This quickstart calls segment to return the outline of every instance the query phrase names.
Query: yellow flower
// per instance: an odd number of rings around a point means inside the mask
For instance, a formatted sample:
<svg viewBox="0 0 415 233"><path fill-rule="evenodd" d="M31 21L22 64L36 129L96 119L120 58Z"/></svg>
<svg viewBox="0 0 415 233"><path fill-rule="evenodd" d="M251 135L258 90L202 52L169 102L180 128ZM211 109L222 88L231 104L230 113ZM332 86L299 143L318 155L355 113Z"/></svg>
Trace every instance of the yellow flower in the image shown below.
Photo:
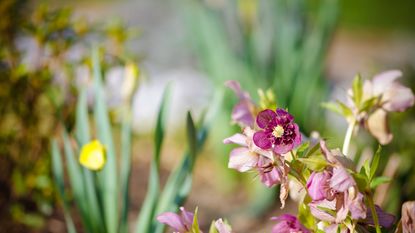
<svg viewBox="0 0 415 233"><path fill-rule="evenodd" d="M106 158L105 149L103 145L97 140L94 140L87 144L86 144L82 147L79 159L80 164L89 169L94 171L101 170L104 166L106 162Z"/></svg>

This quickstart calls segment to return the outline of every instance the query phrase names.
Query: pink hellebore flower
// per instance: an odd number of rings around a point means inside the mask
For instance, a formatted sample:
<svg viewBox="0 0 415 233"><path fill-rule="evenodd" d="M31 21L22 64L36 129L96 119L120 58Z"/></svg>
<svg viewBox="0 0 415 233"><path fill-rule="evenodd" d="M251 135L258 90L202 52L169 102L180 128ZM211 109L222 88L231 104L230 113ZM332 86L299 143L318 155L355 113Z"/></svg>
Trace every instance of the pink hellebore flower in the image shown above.
<svg viewBox="0 0 415 233"><path fill-rule="evenodd" d="M232 120L242 127L254 127L255 119L255 115L256 107L249 94L250 93L244 92L241 88L240 83L234 80L230 80L225 83L226 86L233 90L236 95L238 96L239 100L239 101L235 106L233 109L232 114Z"/></svg>
<svg viewBox="0 0 415 233"><path fill-rule="evenodd" d="M298 125L294 121L294 117L283 109L279 108L274 112L273 110L267 109L260 112L257 117L256 120L258 127L262 129L254 134L253 139L255 144L259 147L265 150L269 150L271 149L277 154L285 154L293 149L301 143L301 136Z"/></svg>
<svg viewBox="0 0 415 233"><path fill-rule="evenodd" d="M390 132L387 121L387 112L402 112L414 105L415 99L414 95L411 89L404 86L396 81L402 74L402 72L398 70L390 70L377 75L370 81L366 80L364 84L363 91L364 95L362 100L366 100L375 97L379 97L379 105L376 106L369 115L366 122L366 126L370 133L382 144L387 144L392 140L393 136Z"/></svg>
<svg viewBox="0 0 415 233"><path fill-rule="evenodd" d="M310 233L310 231L302 225L296 217L292 215L288 214L285 214L278 217L274 217L270 220L274 220L279 222L272 228L272 233Z"/></svg>
<svg viewBox="0 0 415 233"><path fill-rule="evenodd" d="M367 210L363 200L364 196L357 189L356 183L345 167L345 166L349 166L350 161L337 150L330 151L326 146L325 141L320 142L321 149L327 160L331 164L323 172L313 172L307 182L307 190L313 201L309 205L311 213L318 219L331 223L340 223L344 221L349 213L349 211L352 219L365 219ZM324 209L329 209L329 212L322 210Z"/></svg>
<svg viewBox="0 0 415 233"><path fill-rule="evenodd" d="M180 207L181 215L171 212L169 212L163 213L157 216L157 220L162 223L168 225L175 230L175 233L188 233L192 227L193 223L194 214L185 210L184 207Z"/></svg>
<svg viewBox="0 0 415 233"><path fill-rule="evenodd" d="M251 128L244 128L244 134L236 134L228 138L224 139L223 143L228 144L236 144L242 146L236 148L231 151L228 166L230 168L238 170L240 172L245 172L257 168L258 161L261 156L267 157L271 161L275 160L272 151L266 151L258 147L254 144L252 139L254 132Z"/></svg>

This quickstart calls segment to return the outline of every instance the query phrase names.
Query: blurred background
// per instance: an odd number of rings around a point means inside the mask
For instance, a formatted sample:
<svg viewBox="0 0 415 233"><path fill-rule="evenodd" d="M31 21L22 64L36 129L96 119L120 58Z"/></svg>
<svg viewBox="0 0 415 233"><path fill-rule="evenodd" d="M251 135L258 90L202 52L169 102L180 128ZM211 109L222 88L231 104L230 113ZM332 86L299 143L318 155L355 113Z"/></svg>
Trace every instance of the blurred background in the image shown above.
<svg viewBox="0 0 415 233"><path fill-rule="evenodd" d="M114 124L120 121L120 107L126 101L132 100L134 138L132 172L130 184L131 210L128 219L135 220L146 192L151 150L149 146L162 93L168 83L172 84L171 106L168 113L167 140L161 164L162 181L179 159L178 155L183 149L185 115L188 109L197 117L206 111L213 119L207 144L196 164L192 190L185 206L192 210L198 205L202 228L206 230L212 219L226 217L232 224L235 231L241 233L264 232L272 226L269 217L285 212L296 213L295 204L289 203L282 211L275 190L263 189L252 174L240 174L227 168L228 154L231 148L222 144L222 139L240 130L231 123L230 112L237 99L223 84L226 80L235 79L258 101L257 89L273 90L279 106L290 109L305 136L316 130L326 138L330 138L330 145L340 147L347 124L339 117L321 108L320 103L338 99L342 101L355 74L360 72L365 79L387 69L400 69L404 72L403 82L415 90L415 3L411 0L370 0L366 1L348 0L166 0L68 1L1 0L0 5L0 178L0 232L66 232L62 210L57 201L50 169L50 139L57 134L63 122L69 130L73 125L77 89L90 85L89 73L91 46L100 43L108 104ZM393 183L379 186L376 202L390 212L399 215L402 202L415 199L415 109L405 113L393 114L391 118L395 139L382 150L381 170L383 174L394 177ZM362 132L352 146L357 163L377 147L375 141ZM133 83L126 79L131 69L139 73ZM92 93L87 100L93 102ZM77 229L81 227L75 218Z"/></svg>

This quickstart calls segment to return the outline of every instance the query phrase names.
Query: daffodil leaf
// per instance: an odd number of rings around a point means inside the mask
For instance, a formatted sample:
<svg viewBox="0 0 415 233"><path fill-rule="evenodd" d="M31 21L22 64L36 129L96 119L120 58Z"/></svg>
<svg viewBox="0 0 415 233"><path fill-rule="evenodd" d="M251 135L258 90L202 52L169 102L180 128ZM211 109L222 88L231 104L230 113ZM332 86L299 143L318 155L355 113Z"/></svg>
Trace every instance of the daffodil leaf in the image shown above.
<svg viewBox="0 0 415 233"><path fill-rule="evenodd" d="M369 179L372 180L375 175L379 164L380 158L380 154L382 149L380 145L379 145L377 150L374 155L371 166Z"/></svg>

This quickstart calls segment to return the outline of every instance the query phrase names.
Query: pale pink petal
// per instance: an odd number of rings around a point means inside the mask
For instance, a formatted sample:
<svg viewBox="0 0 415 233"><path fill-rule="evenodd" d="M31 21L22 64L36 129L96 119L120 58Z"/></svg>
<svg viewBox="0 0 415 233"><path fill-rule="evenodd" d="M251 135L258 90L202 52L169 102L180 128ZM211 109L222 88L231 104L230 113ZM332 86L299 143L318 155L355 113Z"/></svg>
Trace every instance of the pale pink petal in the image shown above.
<svg viewBox="0 0 415 233"><path fill-rule="evenodd" d="M352 219L358 220L359 219L365 219L366 217L367 209L363 199L364 197L362 193L361 195L360 191L355 198L348 203L348 207L350 211Z"/></svg>
<svg viewBox="0 0 415 233"><path fill-rule="evenodd" d="M168 225L174 229L182 233L182 232L184 233L186 230L186 228L183 222L181 217L175 213L171 212L167 212L157 216L157 220L162 223Z"/></svg>
<svg viewBox="0 0 415 233"><path fill-rule="evenodd" d="M393 137L393 136L390 132L387 120L387 113L384 109L379 109L370 115L366 123L366 126L369 132L378 140L380 144L384 145L390 143Z"/></svg>
<svg viewBox="0 0 415 233"><path fill-rule="evenodd" d="M224 223L222 219L218 219L215 223L215 226L219 233L232 233L232 229L231 228L228 224Z"/></svg>
<svg viewBox="0 0 415 233"><path fill-rule="evenodd" d="M414 105L415 98L413 93L411 89L397 83L392 83L394 84L391 84L389 89L383 93L382 100L384 103L382 107L386 110L391 112L395 111L396 112L402 112Z"/></svg>
<svg viewBox="0 0 415 233"><path fill-rule="evenodd" d="M252 168L256 167L258 160L258 155L252 152L247 148L243 147L238 147L240 148L236 148L231 151L228 166L230 168L235 169L241 172L245 172L252 169Z"/></svg>
<svg viewBox="0 0 415 233"><path fill-rule="evenodd" d="M319 208L320 207L326 208L331 210L335 212L336 210L335 208L336 202L335 200L331 201L328 201L326 198L325 200L319 201L314 201L308 204L309 205L311 214L318 219L329 222L335 222L335 217Z"/></svg>
<svg viewBox="0 0 415 233"><path fill-rule="evenodd" d="M352 176L348 173L346 169L340 166L336 166L333 170L333 174L330 180L330 187L339 192L344 192L349 189L348 188L356 185L356 184Z"/></svg>
<svg viewBox="0 0 415 233"><path fill-rule="evenodd" d="M247 146L247 137L245 135L237 133L238 134L235 134L230 137L224 139L223 142L225 144L237 144L243 146Z"/></svg>
<svg viewBox="0 0 415 233"><path fill-rule="evenodd" d="M376 95L382 94L383 92L387 90L394 81L398 78L402 76L402 72L398 70L389 70L391 71L386 71L379 74L375 76L374 77L372 81L373 85L373 94Z"/></svg>
<svg viewBox="0 0 415 233"><path fill-rule="evenodd" d="M411 233L415 232L415 201L408 201L410 202L405 202L402 207L402 219L401 217L402 224L402 228L404 233Z"/></svg>
<svg viewBox="0 0 415 233"><path fill-rule="evenodd" d="M306 185L308 193L312 199L312 200L317 201L325 199L328 187L328 182L330 177L328 173L326 172L313 172L310 176L308 180Z"/></svg>
<svg viewBox="0 0 415 233"><path fill-rule="evenodd" d="M184 225L189 229L190 229L190 228L193 224L194 214L191 212L186 211L184 208L185 207L180 207L181 214Z"/></svg>

